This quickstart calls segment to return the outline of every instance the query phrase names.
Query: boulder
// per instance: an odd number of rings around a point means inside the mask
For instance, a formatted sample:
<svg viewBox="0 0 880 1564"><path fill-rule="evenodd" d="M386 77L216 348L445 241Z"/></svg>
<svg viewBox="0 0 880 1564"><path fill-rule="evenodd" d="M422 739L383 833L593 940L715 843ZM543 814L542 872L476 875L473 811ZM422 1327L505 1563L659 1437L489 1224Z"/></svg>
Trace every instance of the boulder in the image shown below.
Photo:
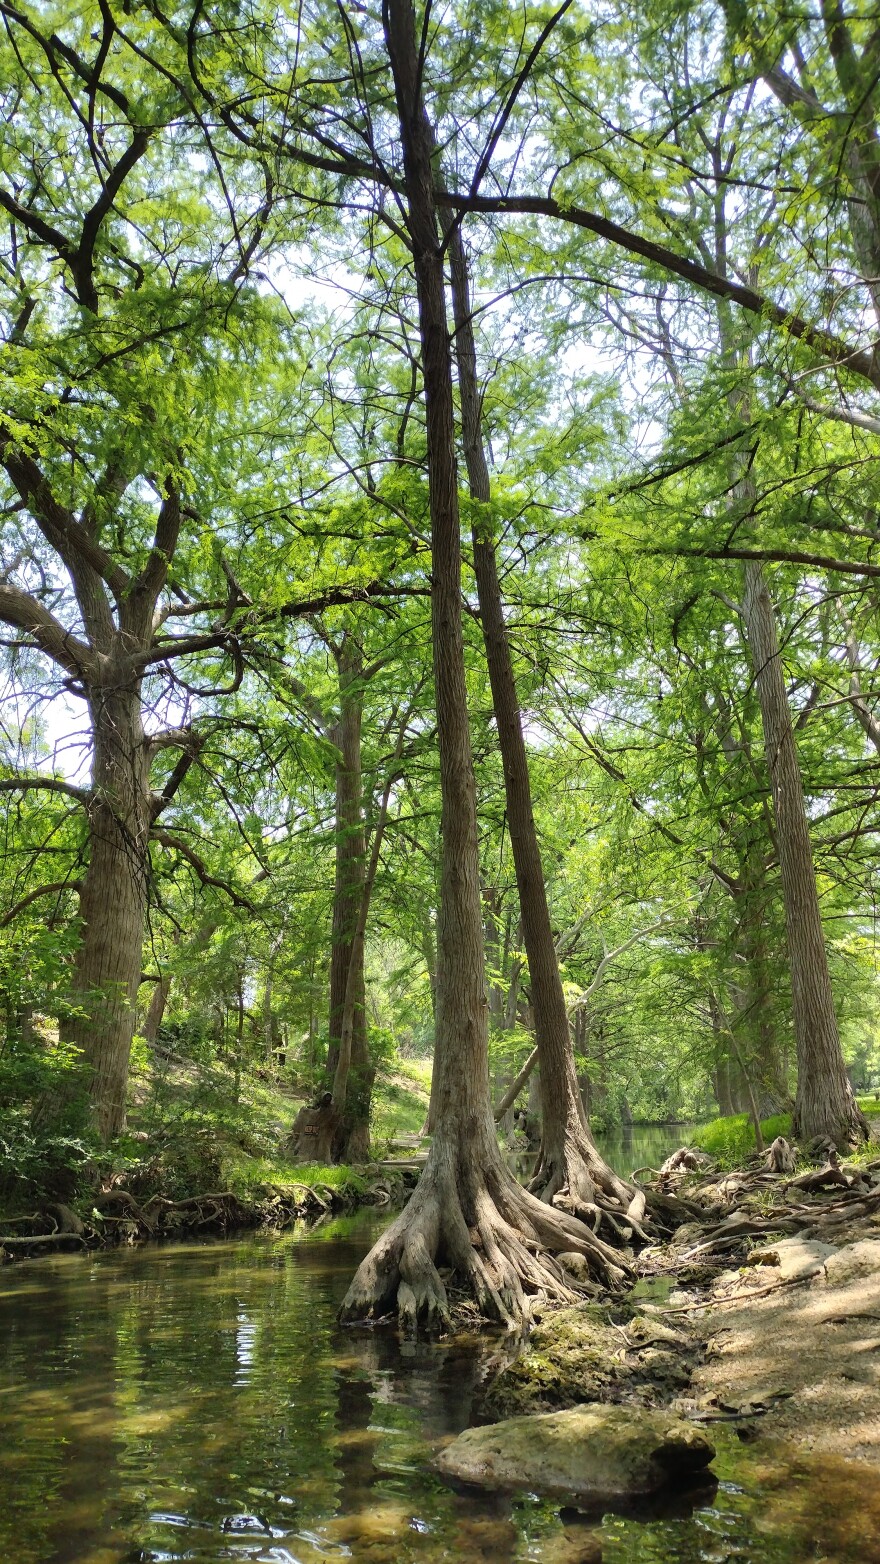
<svg viewBox="0 0 880 1564"><path fill-rule="evenodd" d="M584 1303L554 1312L534 1329L524 1350L497 1377L482 1395L480 1413L498 1418L570 1407L611 1396L630 1375L625 1360L620 1334L609 1322L606 1311L594 1303Z"/></svg>
<svg viewBox="0 0 880 1564"><path fill-rule="evenodd" d="M778 1277L781 1282L808 1278L821 1272L835 1252L834 1246L817 1241L794 1237L766 1246L752 1250L746 1264L778 1267Z"/></svg>
<svg viewBox="0 0 880 1564"><path fill-rule="evenodd" d="M564 1251L557 1256L558 1260L569 1273L579 1280L588 1280L590 1275L589 1264L585 1255L577 1251Z"/></svg>
<svg viewBox="0 0 880 1564"><path fill-rule="evenodd" d="M880 1274L880 1239L866 1239L839 1249L827 1260L825 1268L827 1282L832 1286L846 1285L852 1282Z"/></svg>
<svg viewBox="0 0 880 1564"><path fill-rule="evenodd" d="M494 1425L468 1429L440 1452L434 1463L441 1476L479 1487L519 1489L567 1497L582 1504L628 1500L687 1483L708 1466L716 1451L704 1431L670 1414L602 1404L586 1404L566 1411L512 1418Z"/></svg>

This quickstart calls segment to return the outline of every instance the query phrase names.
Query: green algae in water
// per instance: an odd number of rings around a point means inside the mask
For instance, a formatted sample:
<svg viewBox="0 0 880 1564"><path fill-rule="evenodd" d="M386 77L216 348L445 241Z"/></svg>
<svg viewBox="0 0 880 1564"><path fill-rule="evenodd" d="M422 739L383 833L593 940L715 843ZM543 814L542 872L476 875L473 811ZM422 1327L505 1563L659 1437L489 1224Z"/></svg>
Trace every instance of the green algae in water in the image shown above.
<svg viewBox="0 0 880 1564"><path fill-rule="evenodd" d="M428 1467L432 1449L471 1422L482 1366L498 1349L497 1337L411 1344L387 1328L340 1331L334 1315L354 1268L382 1223L365 1214L310 1234L222 1243L173 1245L87 1257L66 1256L5 1270L0 1290L0 1561L18 1564L117 1564L138 1560L311 1564L341 1558L372 1564L437 1564L446 1560L552 1564L685 1564L735 1560L750 1564L864 1564L880 1557L880 1478L869 1468L741 1445L729 1427L717 1426L719 1488L695 1506L645 1519L577 1516L530 1495L461 1495L442 1485Z"/></svg>

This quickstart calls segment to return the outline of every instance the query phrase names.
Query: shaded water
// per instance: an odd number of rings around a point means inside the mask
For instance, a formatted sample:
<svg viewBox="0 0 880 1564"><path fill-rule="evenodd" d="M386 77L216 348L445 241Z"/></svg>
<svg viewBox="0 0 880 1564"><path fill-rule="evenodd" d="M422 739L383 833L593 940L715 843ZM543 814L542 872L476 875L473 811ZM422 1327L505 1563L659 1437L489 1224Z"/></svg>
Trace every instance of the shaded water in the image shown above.
<svg viewBox="0 0 880 1564"><path fill-rule="evenodd" d="M636 1169L643 1167L659 1168L670 1154L683 1145L688 1145L694 1125L688 1124L674 1124L652 1125L635 1124L616 1128L612 1131L596 1134L596 1142L606 1161L615 1171L627 1177Z"/></svg>
<svg viewBox="0 0 880 1564"><path fill-rule="evenodd" d="M308 1234L199 1245L182 1244L23 1263L0 1273L0 1561L20 1564L133 1564L151 1560L250 1561L261 1564L307 1564L345 1558L379 1564L436 1564L440 1560L540 1561L544 1564L689 1564L880 1560L880 1484L862 1469L758 1456L724 1427L719 1434L718 1491L695 1510L646 1521L609 1515L587 1521L528 1495L473 1498L453 1493L432 1476L426 1462L437 1441L469 1424L478 1378L499 1345L497 1337L410 1345L388 1328L339 1331L333 1316L353 1270L381 1223L368 1212Z"/></svg>
<svg viewBox="0 0 880 1564"><path fill-rule="evenodd" d="M628 1178L635 1169L647 1167L659 1168L668 1156L682 1145L687 1145L694 1126L688 1123L679 1124L618 1126L614 1130L594 1133L596 1144L608 1164L618 1173ZM533 1173L538 1154L536 1150L527 1152L516 1150L508 1154L509 1164L514 1172L525 1179Z"/></svg>

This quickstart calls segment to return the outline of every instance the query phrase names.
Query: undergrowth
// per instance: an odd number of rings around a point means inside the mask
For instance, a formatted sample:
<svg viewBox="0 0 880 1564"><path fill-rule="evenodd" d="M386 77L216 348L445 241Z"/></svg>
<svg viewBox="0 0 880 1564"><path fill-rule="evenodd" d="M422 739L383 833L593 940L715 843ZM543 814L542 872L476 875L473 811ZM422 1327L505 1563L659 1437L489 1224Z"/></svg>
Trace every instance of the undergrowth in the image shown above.
<svg viewBox="0 0 880 1564"><path fill-rule="evenodd" d="M691 1138L694 1145L715 1158L721 1167L732 1167L742 1162L754 1153L756 1148L754 1126L750 1117L745 1113L716 1119L694 1131ZM775 1114L761 1121L762 1136L767 1147L778 1135L791 1139L791 1114ZM880 1102L873 1097L864 1096L857 1099L867 1118L880 1120ZM872 1152L876 1156L876 1144Z"/></svg>

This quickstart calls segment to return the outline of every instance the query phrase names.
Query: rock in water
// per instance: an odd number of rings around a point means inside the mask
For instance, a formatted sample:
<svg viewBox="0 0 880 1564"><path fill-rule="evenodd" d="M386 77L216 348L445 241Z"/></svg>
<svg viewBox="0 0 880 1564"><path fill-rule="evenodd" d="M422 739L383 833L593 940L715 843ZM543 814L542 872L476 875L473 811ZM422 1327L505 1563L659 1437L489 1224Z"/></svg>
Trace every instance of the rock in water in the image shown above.
<svg viewBox="0 0 880 1564"><path fill-rule="evenodd" d="M602 1404L587 1404L560 1412L515 1417L494 1425L468 1429L440 1453L434 1464L442 1476L481 1487L520 1488L592 1502L633 1498L682 1484L709 1465L716 1451L704 1432L683 1420L667 1414Z"/></svg>

